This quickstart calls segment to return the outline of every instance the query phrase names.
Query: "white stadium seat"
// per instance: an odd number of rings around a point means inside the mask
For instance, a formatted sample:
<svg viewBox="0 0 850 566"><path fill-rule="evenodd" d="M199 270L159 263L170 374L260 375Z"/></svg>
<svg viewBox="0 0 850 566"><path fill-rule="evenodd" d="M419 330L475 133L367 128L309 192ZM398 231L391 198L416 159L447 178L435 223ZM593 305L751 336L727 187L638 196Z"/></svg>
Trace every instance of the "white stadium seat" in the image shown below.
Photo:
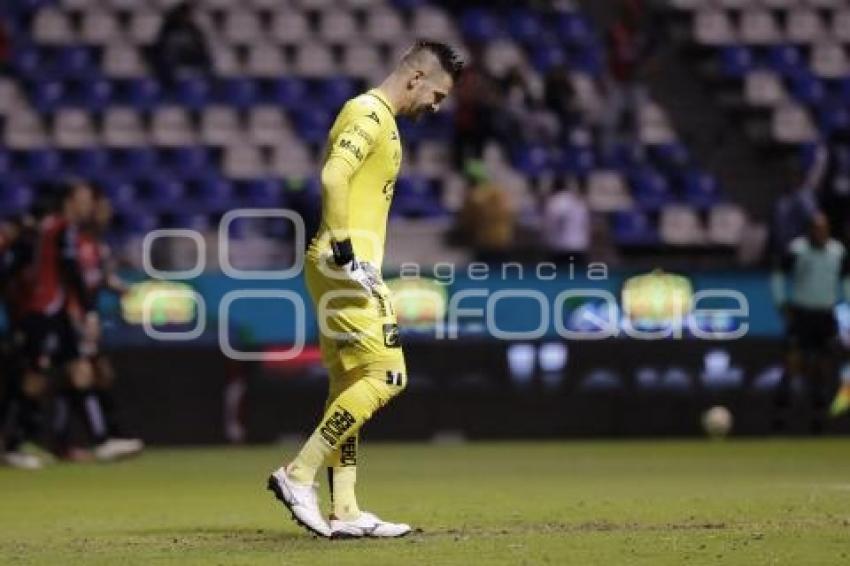
<svg viewBox="0 0 850 566"><path fill-rule="evenodd" d="M694 18L693 27L693 32L695 41L700 44L710 46L719 46L729 44L735 42L736 36L734 27L728 14L724 10L712 9L700 9Z"/></svg>
<svg viewBox="0 0 850 566"><path fill-rule="evenodd" d="M320 20L319 35L325 42L332 43L345 43L357 37L358 31L355 20L351 13L336 7L322 12Z"/></svg>
<svg viewBox="0 0 850 566"><path fill-rule="evenodd" d="M196 141L192 124L188 114L185 109L178 107L165 107L154 110L151 122L151 139L154 145L165 147L174 147L195 145Z"/></svg>
<svg viewBox="0 0 850 566"><path fill-rule="evenodd" d="M774 112L771 126L773 138L778 142L789 144L795 144L808 143L814 141L817 137L817 132L815 127L807 110L799 105L793 104L787 104L777 107Z"/></svg>
<svg viewBox="0 0 850 566"><path fill-rule="evenodd" d="M120 37L120 32L117 20L115 16L112 12L100 9L94 9L83 13L81 36L82 41L89 44L102 45L106 45Z"/></svg>
<svg viewBox="0 0 850 566"><path fill-rule="evenodd" d="M753 106L775 106L786 101L788 96L782 78L773 72L764 70L750 72L745 78L744 85L744 96L748 105Z"/></svg>
<svg viewBox="0 0 850 566"><path fill-rule="evenodd" d="M846 44L850 44L850 6L839 10L835 13L832 19L832 35L836 40Z"/></svg>
<svg viewBox="0 0 850 566"><path fill-rule="evenodd" d="M344 64L344 70L346 73L356 77L371 77L378 72L385 69L378 49L374 46L357 43L347 47L345 51Z"/></svg>
<svg viewBox="0 0 850 566"><path fill-rule="evenodd" d="M404 25L398 13L394 10L386 8L371 9L368 15L365 32L365 36L369 39L380 42L390 42L402 37L405 33Z"/></svg>
<svg viewBox="0 0 850 566"><path fill-rule="evenodd" d="M842 78L848 75L848 71L850 71L846 52L841 44L832 42L814 44L811 51L810 65L814 74L819 77L823 78L832 79Z"/></svg>
<svg viewBox="0 0 850 566"><path fill-rule="evenodd" d="M308 148L298 140L294 140L293 143L278 146L274 148L271 166L271 171L276 175L289 178L305 178L315 174L316 170L316 165Z"/></svg>
<svg viewBox="0 0 850 566"><path fill-rule="evenodd" d="M133 11L130 17L129 35L133 42L146 45L153 43L157 36L162 23L162 15L152 10L143 10Z"/></svg>
<svg viewBox="0 0 850 566"><path fill-rule="evenodd" d="M108 77L117 78L135 78L142 77L148 74L146 63L143 58L141 52L133 45L117 42L109 45L105 48L102 64L103 71Z"/></svg>
<svg viewBox="0 0 850 566"><path fill-rule="evenodd" d="M304 14L298 11L284 10L279 9L272 15L271 29L270 33L273 39L278 43L295 45L305 41L312 36L307 19Z"/></svg>
<svg viewBox="0 0 850 566"><path fill-rule="evenodd" d="M705 231L697 213L692 207L681 205L668 205L662 210L659 223L659 231L663 242L675 246L701 245L705 243Z"/></svg>
<svg viewBox="0 0 850 566"><path fill-rule="evenodd" d="M223 37L226 42L237 45L248 45L253 43L262 39L262 28L258 17L256 13L252 11L243 9L233 9L226 14L224 21Z"/></svg>
<svg viewBox="0 0 850 566"><path fill-rule="evenodd" d="M428 5L423 5L416 8L413 14L411 24L411 29L415 30L416 34L437 40L448 40L452 39L456 36L456 32L454 24L445 11L439 9Z"/></svg>
<svg viewBox="0 0 850 566"><path fill-rule="evenodd" d="M267 78L272 78L279 77L285 74L287 69L286 60L282 47L278 45L265 42L253 45L249 48L246 69L247 74L251 76Z"/></svg>
<svg viewBox="0 0 850 566"><path fill-rule="evenodd" d="M710 210L708 222L708 239L712 244L730 246L738 246L741 242L743 234L747 224L747 218L743 210L738 206L731 204L722 204L714 207Z"/></svg>
<svg viewBox="0 0 850 566"><path fill-rule="evenodd" d="M598 212L611 212L629 210L634 206L633 200L622 176L617 171L597 170L590 173L587 186L588 205L591 210Z"/></svg>
<svg viewBox="0 0 850 566"><path fill-rule="evenodd" d="M142 146L148 143L148 138L139 113L132 108L109 108L104 114L101 137L107 147L133 147Z"/></svg>
<svg viewBox="0 0 850 566"><path fill-rule="evenodd" d="M222 106L212 106L204 110L201 115L199 136L202 143L206 145L217 146L223 146L234 143L241 136L239 116L233 108Z"/></svg>
<svg viewBox="0 0 850 566"><path fill-rule="evenodd" d="M11 149L18 149L23 150L43 147L47 144L47 140L44 126L41 117L34 112L22 110L8 116L5 129L5 145Z"/></svg>
<svg viewBox="0 0 850 566"><path fill-rule="evenodd" d="M227 176L236 179L249 179L258 178L264 176L266 172L266 167L263 159L261 150L257 147L250 145L240 144L225 147L223 162L223 170Z"/></svg>
<svg viewBox="0 0 850 566"><path fill-rule="evenodd" d="M794 8L789 12L787 17L785 34L788 40L795 43L810 43L819 40L825 32L824 27L821 19L817 12L811 9L802 6Z"/></svg>
<svg viewBox="0 0 850 566"><path fill-rule="evenodd" d="M57 147L64 149L76 149L96 145L97 139L91 116L85 111L76 109L67 109L57 112L53 126L53 140Z"/></svg>
<svg viewBox="0 0 850 566"><path fill-rule="evenodd" d="M53 8L44 8L38 12L34 20L33 27L33 34L34 38L37 42L49 45L61 45L73 43L76 35L72 27L70 20L66 14L59 9Z"/></svg>
<svg viewBox="0 0 850 566"><path fill-rule="evenodd" d="M739 31L739 36L742 42L746 44L757 45L769 45L779 43L783 37L776 20L771 12L761 9L747 9L742 15Z"/></svg>
<svg viewBox="0 0 850 566"><path fill-rule="evenodd" d="M285 113L276 106L254 107L249 113L247 131L249 140L255 145L264 146L277 146L292 141L295 135L292 131Z"/></svg>
<svg viewBox="0 0 850 566"><path fill-rule="evenodd" d="M298 46L297 55L295 59L294 70L297 74L303 75L309 77L319 77L328 75L334 73L336 69L335 61L329 47L323 44L315 42L308 42Z"/></svg>

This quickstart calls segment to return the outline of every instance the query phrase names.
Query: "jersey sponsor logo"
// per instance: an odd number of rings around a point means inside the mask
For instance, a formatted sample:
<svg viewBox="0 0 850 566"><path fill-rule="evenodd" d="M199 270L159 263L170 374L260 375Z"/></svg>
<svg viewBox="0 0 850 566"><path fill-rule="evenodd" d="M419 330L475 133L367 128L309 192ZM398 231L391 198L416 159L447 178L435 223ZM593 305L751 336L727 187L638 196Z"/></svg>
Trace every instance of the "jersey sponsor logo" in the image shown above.
<svg viewBox="0 0 850 566"><path fill-rule="evenodd" d="M391 135L391 140L394 141L399 139L398 133L397 131L393 131Z"/></svg>
<svg viewBox="0 0 850 566"><path fill-rule="evenodd" d="M401 344L399 328L397 324L393 323L391 324L384 324L383 327L384 343L386 348L400 348Z"/></svg>
<svg viewBox="0 0 850 566"><path fill-rule="evenodd" d="M381 123L379 118L376 112L372 111L367 117L375 122L380 125Z"/></svg>
<svg viewBox="0 0 850 566"><path fill-rule="evenodd" d="M356 124L351 126L351 131L366 141L370 145L374 143L374 138L365 130L361 127Z"/></svg>
<svg viewBox="0 0 850 566"><path fill-rule="evenodd" d="M327 418L320 429L320 434L325 441L331 446L335 447L343 435L355 424L356 420L352 414L344 408L340 408Z"/></svg>
<svg viewBox="0 0 850 566"><path fill-rule="evenodd" d="M363 161L364 157L365 157L363 151L355 143L348 139L343 139L339 142L339 146L353 154L358 161Z"/></svg>

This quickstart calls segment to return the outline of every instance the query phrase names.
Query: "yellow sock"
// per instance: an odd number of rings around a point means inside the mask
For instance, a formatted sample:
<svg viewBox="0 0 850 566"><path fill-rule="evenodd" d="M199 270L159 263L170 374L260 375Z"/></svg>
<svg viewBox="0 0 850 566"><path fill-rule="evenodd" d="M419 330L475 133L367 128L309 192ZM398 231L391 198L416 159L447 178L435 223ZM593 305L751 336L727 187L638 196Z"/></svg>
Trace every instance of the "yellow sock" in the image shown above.
<svg viewBox="0 0 850 566"><path fill-rule="evenodd" d="M333 452L339 448L349 437L355 435L376 410L383 406L404 389L406 382L403 371L392 370L376 364L354 369L350 373L354 376L353 383L338 395L334 401L327 407L321 422L288 468L289 476L297 482L310 485L314 482L317 471Z"/></svg>
<svg viewBox="0 0 850 566"><path fill-rule="evenodd" d="M357 452L358 436L354 435L347 439L340 448L331 455L328 469L332 503L332 513L337 519L346 520L354 520L361 514L356 498L355 489L357 474Z"/></svg>

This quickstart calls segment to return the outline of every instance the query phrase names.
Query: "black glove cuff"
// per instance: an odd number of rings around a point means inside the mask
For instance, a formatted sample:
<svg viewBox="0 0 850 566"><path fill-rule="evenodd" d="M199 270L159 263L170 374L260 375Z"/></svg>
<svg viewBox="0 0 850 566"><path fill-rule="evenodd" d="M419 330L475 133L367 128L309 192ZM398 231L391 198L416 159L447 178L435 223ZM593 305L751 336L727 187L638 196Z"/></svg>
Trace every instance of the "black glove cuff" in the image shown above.
<svg viewBox="0 0 850 566"><path fill-rule="evenodd" d="M331 244L335 265L341 266L345 265L354 260L353 244L349 238L339 242L331 240Z"/></svg>

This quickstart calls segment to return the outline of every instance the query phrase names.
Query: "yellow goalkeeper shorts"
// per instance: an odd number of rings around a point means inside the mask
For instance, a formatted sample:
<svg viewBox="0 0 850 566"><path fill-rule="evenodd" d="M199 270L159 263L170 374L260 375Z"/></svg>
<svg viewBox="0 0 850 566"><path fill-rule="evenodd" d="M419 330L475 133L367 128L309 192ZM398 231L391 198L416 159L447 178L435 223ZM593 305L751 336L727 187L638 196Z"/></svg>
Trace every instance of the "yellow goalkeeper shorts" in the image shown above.
<svg viewBox="0 0 850 566"><path fill-rule="evenodd" d="M364 365L379 363L403 366L404 362L396 316L392 305L390 290L381 279L368 291L353 281L343 278L339 269L335 268L328 254L319 252L312 245L305 258L305 274L306 284L316 309L323 363L331 372L345 372Z"/></svg>

